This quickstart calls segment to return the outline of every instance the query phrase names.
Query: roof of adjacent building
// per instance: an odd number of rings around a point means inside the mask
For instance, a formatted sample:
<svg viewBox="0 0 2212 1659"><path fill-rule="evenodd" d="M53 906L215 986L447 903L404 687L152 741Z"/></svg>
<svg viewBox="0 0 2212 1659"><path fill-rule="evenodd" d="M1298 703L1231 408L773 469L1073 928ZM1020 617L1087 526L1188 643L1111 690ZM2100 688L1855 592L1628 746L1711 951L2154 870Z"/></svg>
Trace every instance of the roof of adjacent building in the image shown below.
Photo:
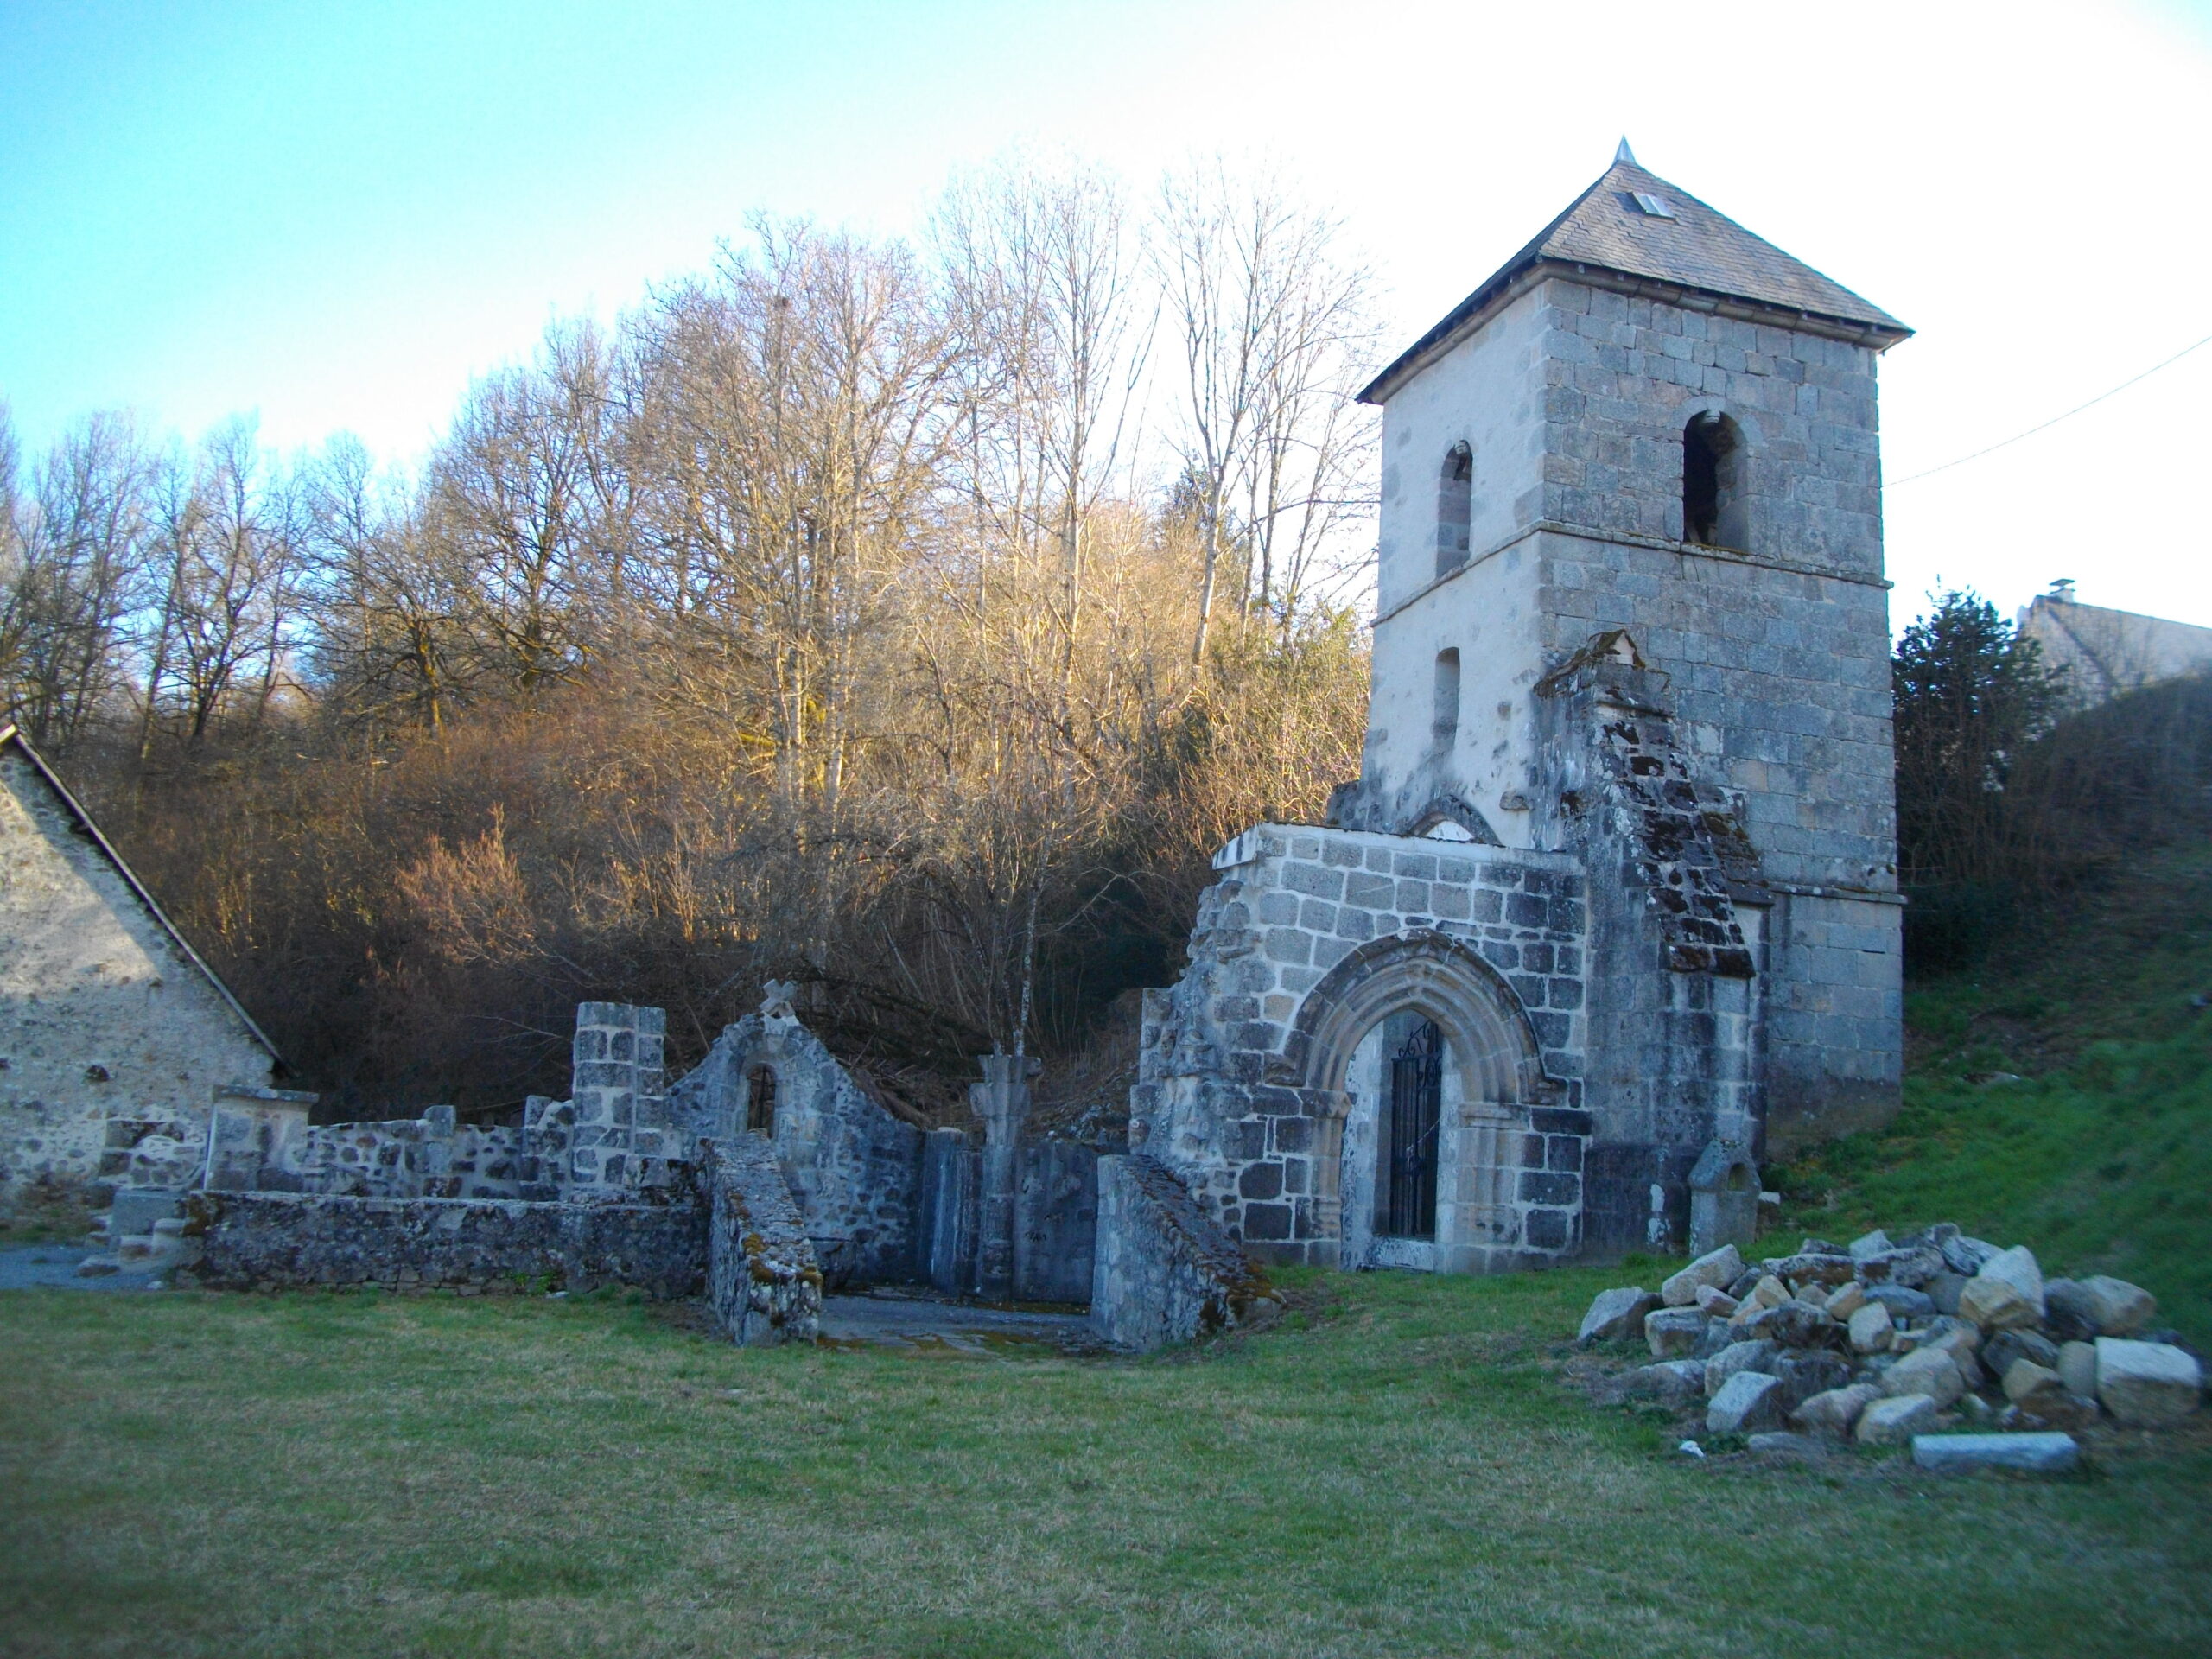
<svg viewBox="0 0 2212 1659"><path fill-rule="evenodd" d="M284 1064L281 1054L219 975L203 960L100 829L88 810L79 803L48 763L16 725L0 723L0 749L12 747L19 752L53 791L92 844L114 868L149 915L194 967L198 969L254 1039L280 1067Z"/></svg>
<svg viewBox="0 0 2212 1659"><path fill-rule="evenodd" d="M1885 347L1912 332L1891 315L1636 162L1624 143L1616 162L1564 211L1371 382L1360 394L1361 401L1378 402L1437 347L1462 334L1509 293L1516 279L1541 265L1601 271L1772 309L1871 334ZM1636 202L1639 194L1657 199L1669 216L1649 213Z"/></svg>

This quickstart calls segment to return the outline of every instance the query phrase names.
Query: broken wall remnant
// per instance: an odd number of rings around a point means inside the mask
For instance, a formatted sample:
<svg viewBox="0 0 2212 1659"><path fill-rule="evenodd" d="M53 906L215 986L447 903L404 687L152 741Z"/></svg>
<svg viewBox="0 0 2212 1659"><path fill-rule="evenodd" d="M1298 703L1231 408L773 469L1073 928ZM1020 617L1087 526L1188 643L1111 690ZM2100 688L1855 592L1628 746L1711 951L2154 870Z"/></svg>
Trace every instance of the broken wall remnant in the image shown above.
<svg viewBox="0 0 2212 1659"><path fill-rule="evenodd" d="M89 1199L132 1154L177 1162L180 1186L203 1153L211 1103L219 1089L267 1086L281 1063L272 1046L194 951L49 766L12 726L0 726L0 1209L12 1208L32 1191Z"/></svg>
<svg viewBox="0 0 2212 1659"><path fill-rule="evenodd" d="M726 1141L748 1132L754 1082L763 1073L773 1082L773 1101L768 1135L828 1282L911 1280L918 1276L917 1230L923 1134L919 1126L897 1115L838 1060L791 1011L790 987L772 983L762 1010L727 1027L699 1064L667 1092L666 1119L677 1155L689 1157L700 1139Z"/></svg>
<svg viewBox="0 0 2212 1659"><path fill-rule="evenodd" d="M1264 1325L1281 1312L1281 1304L1260 1269L1165 1165L1141 1154L1102 1157L1097 1165L1097 1233L1090 1312L1092 1327L1103 1339L1125 1349L1145 1351L1235 1328Z"/></svg>
<svg viewBox="0 0 2212 1659"><path fill-rule="evenodd" d="M760 1135L742 1132L725 1141L701 1142L701 1166L709 1191L708 1294L720 1324L739 1345L753 1346L811 1341L818 1336L823 1280L802 1217L786 1185L772 1144Z"/></svg>

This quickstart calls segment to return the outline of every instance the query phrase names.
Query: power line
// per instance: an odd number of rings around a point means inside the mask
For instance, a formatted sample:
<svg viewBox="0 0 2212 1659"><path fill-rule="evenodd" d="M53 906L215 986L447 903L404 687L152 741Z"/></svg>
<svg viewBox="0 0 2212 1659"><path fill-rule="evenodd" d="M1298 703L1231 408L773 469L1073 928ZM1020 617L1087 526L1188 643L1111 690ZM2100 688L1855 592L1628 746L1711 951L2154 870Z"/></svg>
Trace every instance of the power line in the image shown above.
<svg viewBox="0 0 2212 1659"><path fill-rule="evenodd" d="M1892 488L1941 473L1986 455L2050 428L2118 394L2212 342L2212 335L2208 335L2158 364L2069 410L1984 448L1903 479L1885 481L1885 488Z"/></svg>

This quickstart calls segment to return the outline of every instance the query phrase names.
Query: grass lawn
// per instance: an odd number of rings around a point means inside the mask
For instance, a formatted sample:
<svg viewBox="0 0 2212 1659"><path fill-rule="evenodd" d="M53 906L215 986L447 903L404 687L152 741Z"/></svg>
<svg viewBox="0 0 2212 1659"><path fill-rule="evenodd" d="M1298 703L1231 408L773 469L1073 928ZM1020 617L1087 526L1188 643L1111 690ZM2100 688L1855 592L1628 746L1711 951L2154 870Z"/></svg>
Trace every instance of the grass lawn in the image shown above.
<svg viewBox="0 0 2212 1659"><path fill-rule="evenodd" d="M2059 1481L1921 1477L1895 1457L1845 1455L1827 1469L1675 1457L1671 1421L1587 1405L1563 1377L1564 1334L1613 1271L1480 1281L1384 1274L1294 1277L1306 1309L1286 1329L1148 1360L934 1360L836 1349L740 1351L630 1300L15 1293L0 1298L0 1651L10 1656L451 1654L1318 1655L2200 1655L2212 1649L2212 1433L2112 1442L2087 1472Z"/></svg>

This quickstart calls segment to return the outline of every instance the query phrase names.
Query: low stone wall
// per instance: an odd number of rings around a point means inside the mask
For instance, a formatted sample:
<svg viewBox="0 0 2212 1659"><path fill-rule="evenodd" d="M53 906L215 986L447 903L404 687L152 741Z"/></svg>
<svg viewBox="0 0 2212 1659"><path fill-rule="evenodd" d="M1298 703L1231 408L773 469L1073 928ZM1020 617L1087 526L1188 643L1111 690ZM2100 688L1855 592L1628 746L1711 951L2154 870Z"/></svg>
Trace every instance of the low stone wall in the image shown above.
<svg viewBox="0 0 2212 1659"><path fill-rule="evenodd" d="M769 1345L792 1341L812 1342L818 1334L823 1281L817 1260L770 1141L759 1135L741 1134L722 1142L702 1141L700 1147L710 1197L709 1231L709 1297L717 1318L734 1341L741 1345Z"/></svg>
<svg viewBox="0 0 2212 1659"><path fill-rule="evenodd" d="M1156 1160L1142 1155L1103 1156L1097 1160L1097 1225L1090 1315L1093 1330L1118 1347L1143 1351L1187 1341L1224 1329L1266 1322L1281 1310L1264 1274L1217 1224L1206 1216L1176 1175Z"/></svg>
<svg viewBox="0 0 2212 1659"><path fill-rule="evenodd" d="M202 1254L191 1271L201 1285L228 1288L342 1286L478 1290L546 1287L582 1291L613 1283L637 1287L659 1300L696 1295L706 1276L705 1217L697 1205L597 1205L486 1199L359 1198L296 1193L199 1192L187 1197L188 1232L198 1236Z"/></svg>

